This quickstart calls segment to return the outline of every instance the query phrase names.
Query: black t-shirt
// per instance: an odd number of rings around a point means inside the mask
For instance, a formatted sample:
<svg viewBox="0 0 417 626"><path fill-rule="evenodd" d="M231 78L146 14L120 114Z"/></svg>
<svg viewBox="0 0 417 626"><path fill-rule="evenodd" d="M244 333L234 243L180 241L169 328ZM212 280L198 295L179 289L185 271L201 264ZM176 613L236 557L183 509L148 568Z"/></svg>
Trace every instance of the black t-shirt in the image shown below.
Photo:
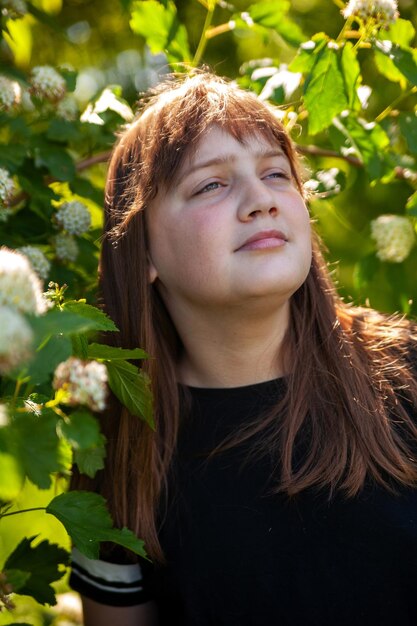
<svg viewBox="0 0 417 626"><path fill-rule="evenodd" d="M168 503L160 533L160 540L167 559L167 567L142 568L142 581L147 593L124 593L124 600L106 600L114 604L133 604L153 597L160 608L160 625L203 626L417 626L417 490L402 488L398 496L369 483L358 498L348 499L339 494L329 501L327 492L310 489L291 499L284 495L271 493L272 459L257 460L251 455L257 436L232 449L207 458L207 452L223 441L225 437L273 406L282 395L285 382L280 380L232 389L190 389L192 400L191 416L183 423L171 476ZM72 585L88 596L88 564L84 563L84 580L82 585L77 583L77 574L73 572ZM91 592L90 596L105 602L104 598Z"/></svg>

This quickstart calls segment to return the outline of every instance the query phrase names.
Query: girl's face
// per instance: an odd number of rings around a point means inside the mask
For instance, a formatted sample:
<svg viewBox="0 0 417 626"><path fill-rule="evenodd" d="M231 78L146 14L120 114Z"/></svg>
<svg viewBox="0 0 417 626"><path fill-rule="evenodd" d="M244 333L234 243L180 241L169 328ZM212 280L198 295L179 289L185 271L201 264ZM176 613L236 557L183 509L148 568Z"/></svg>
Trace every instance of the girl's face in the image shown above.
<svg viewBox="0 0 417 626"><path fill-rule="evenodd" d="M194 153L185 160L169 190L161 190L148 209L150 281L158 279L160 292L170 311L187 304L203 308L242 304L254 298L273 296L285 303L306 279L311 263L311 249L310 226L308 211L292 177L290 165L278 144L272 144L261 136L251 136L242 144L219 127L213 125L200 140Z"/></svg>

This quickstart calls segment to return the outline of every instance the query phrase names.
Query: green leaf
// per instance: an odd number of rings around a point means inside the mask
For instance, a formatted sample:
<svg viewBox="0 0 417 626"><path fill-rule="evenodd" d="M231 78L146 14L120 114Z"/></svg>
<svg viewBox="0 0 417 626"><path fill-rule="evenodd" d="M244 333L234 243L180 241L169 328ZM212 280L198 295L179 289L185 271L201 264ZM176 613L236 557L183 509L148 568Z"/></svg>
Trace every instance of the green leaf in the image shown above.
<svg viewBox="0 0 417 626"><path fill-rule="evenodd" d="M116 347L109 346L104 344L93 343L88 346L88 358L93 359L100 359L112 361L116 360L143 359L149 358L149 356L146 352L139 348L130 350Z"/></svg>
<svg viewBox="0 0 417 626"><path fill-rule="evenodd" d="M48 489L51 485L51 474L57 472L68 473L70 469L71 459L68 455L68 451L59 439L57 433L57 427L58 417L49 409L43 409L41 416L31 413L22 413L17 416L13 425L13 436L17 457L28 478L41 489Z"/></svg>
<svg viewBox="0 0 417 626"><path fill-rule="evenodd" d="M97 419L88 412L80 410L72 413L68 420L62 422L60 428L63 435L68 440L72 447L78 450L84 450L92 447L101 445L103 441L103 437L100 431L100 427Z"/></svg>
<svg viewBox="0 0 417 626"><path fill-rule="evenodd" d="M81 474L85 474L91 478L95 476L98 471L104 468L104 461L106 456L105 439L102 434L102 443L93 447L82 450L74 450L74 462L78 467Z"/></svg>
<svg viewBox="0 0 417 626"><path fill-rule="evenodd" d="M329 132L330 138L334 146L342 152L349 151L351 155L353 150L356 155L365 165L370 179L374 180L382 176L384 168L384 151L389 145L389 139L384 130L378 125L374 123L369 124L364 120L351 115L347 115L333 120L333 125Z"/></svg>
<svg viewBox="0 0 417 626"><path fill-rule="evenodd" d="M398 117L400 129L402 134L406 141L409 149L413 154L417 154L417 112L411 113L401 112Z"/></svg>
<svg viewBox="0 0 417 626"><path fill-rule="evenodd" d="M60 181L70 181L74 178L76 171L74 162L70 155L61 147L57 147L45 144L35 147L35 165L38 167L46 167L53 177Z"/></svg>
<svg viewBox="0 0 417 626"><path fill-rule="evenodd" d="M329 40L328 36L324 33L317 33L312 39L302 44L299 48L297 54L289 65L288 69L293 72L300 72L308 74L312 69L317 60L319 53Z"/></svg>
<svg viewBox="0 0 417 626"><path fill-rule="evenodd" d="M400 46L388 40L381 41L375 40L374 44L374 48L379 51L390 59L398 70L413 84L417 86L417 51L410 48Z"/></svg>
<svg viewBox="0 0 417 626"><path fill-rule="evenodd" d="M391 24L390 24L388 28L378 32L378 40L390 40L400 45L409 46L413 40L416 32L414 26L409 20L399 18Z"/></svg>
<svg viewBox="0 0 417 626"><path fill-rule="evenodd" d="M372 253L367 256L363 258L358 262L354 266L353 278L353 282L356 289L360 291L364 288L371 282L380 266L380 263L375 254L376 253Z"/></svg>
<svg viewBox="0 0 417 626"><path fill-rule="evenodd" d="M82 301L70 301L64 304L64 311L70 312L77 315L81 316L86 319L90 320L92 329L98 331L118 331L118 330L114 323L104 312L97 308Z"/></svg>
<svg viewBox="0 0 417 626"><path fill-rule="evenodd" d="M345 91L345 81L339 63L339 51L328 45L319 53L318 59L312 69L310 78L305 85L305 96L304 94L305 105L309 114L309 133L314 135L328 127L332 122L333 118L347 108L348 102Z"/></svg>
<svg viewBox="0 0 417 626"><path fill-rule="evenodd" d="M7 452L0 451L0 501L9 502L15 499L19 494L22 488L24 479L24 473L19 463L14 454Z"/></svg>
<svg viewBox="0 0 417 626"><path fill-rule="evenodd" d="M49 336L59 334L68 335L95 330L97 325L94 320L84 315L79 315L68 310L53 309L47 312L45 315L37 317L28 315L28 319L36 335L36 338L40 341Z"/></svg>
<svg viewBox="0 0 417 626"><path fill-rule="evenodd" d="M353 45L349 42L346 42L341 51L341 65L345 88L345 92L347 96L349 108L352 109L360 109L361 105L357 93L357 89L360 84L361 75L360 66L356 56Z"/></svg>
<svg viewBox="0 0 417 626"><path fill-rule="evenodd" d="M63 524L78 550L91 559L97 559L99 555L99 544L103 541L111 541L124 547L141 556L146 557L143 541L139 540L132 532L125 528L121 529L112 528L112 521L103 497L95 493L83 491L72 491L55 497L46 508L47 513L55 516Z"/></svg>
<svg viewBox="0 0 417 626"><path fill-rule="evenodd" d="M187 33L184 25L180 23L175 5L171 0L165 0L164 3L153 0L139 0L133 3L130 24L130 26L133 32L144 37L152 53L166 52L170 62L174 61L179 62L189 61L191 57L190 53Z"/></svg>
<svg viewBox="0 0 417 626"><path fill-rule="evenodd" d="M286 41L291 45L298 46L305 38L304 34L295 22L287 18L286 15L290 7L290 0L282 0L278 3L272 2L266 1L254 4L249 7L247 12L255 24L276 31ZM235 18L232 15L232 20Z"/></svg>
<svg viewBox="0 0 417 626"><path fill-rule="evenodd" d="M11 145L10 143L6 145L0 143L0 166L5 168L12 173L15 173L18 169L23 163L27 152L27 148L25 145L17 144Z"/></svg>
<svg viewBox="0 0 417 626"><path fill-rule="evenodd" d="M72 353L72 347L70 339L64 336L51 336L47 342L35 353L35 357L29 364L26 375L30 376L31 380L31 384L37 385L46 382L54 371L58 364L64 361L70 357Z"/></svg>
<svg viewBox="0 0 417 626"><path fill-rule="evenodd" d="M123 405L127 407L132 414L142 418L148 423L151 428L154 428L153 413L153 403L149 380L145 373L138 370L138 368L126 361L110 361L106 363L108 375L108 380L110 388Z"/></svg>
<svg viewBox="0 0 417 626"><path fill-rule="evenodd" d="M416 190L408 199L406 205L406 209L409 215L414 216L412 217L417 217L417 192Z"/></svg>
<svg viewBox="0 0 417 626"><path fill-rule="evenodd" d="M66 143L72 141L76 141L80 139L82 135L81 135L79 122L73 122L66 120L58 118L54 118L51 122L48 129L47 134L48 139L62 143Z"/></svg>
<svg viewBox="0 0 417 626"><path fill-rule="evenodd" d="M61 578L66 571L62 568L60 571L60 566L67 566L69 559L69 554L62 548L45 540L33 547L31 544L36 537L32 536L23 539L12 553L8 557L4 566L5 570L19 570L30 575L25 583L19 590L19 594L32 596L38 603L56 605L55 593L51 584Z"/></svg>
<svg viewBox="0 0 417 626"><path fill-rule="evenodd" d="M80 335L76 334L71 337L73 355L83 360L88 359L88 340L84 335Z"/></svg>

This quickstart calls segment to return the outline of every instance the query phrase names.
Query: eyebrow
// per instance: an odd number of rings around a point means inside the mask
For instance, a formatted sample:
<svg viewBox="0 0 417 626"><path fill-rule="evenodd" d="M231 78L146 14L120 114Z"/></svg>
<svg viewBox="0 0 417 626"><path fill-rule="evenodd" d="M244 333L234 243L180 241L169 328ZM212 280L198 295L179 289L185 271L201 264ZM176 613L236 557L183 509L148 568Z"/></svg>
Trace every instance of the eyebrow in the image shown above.
<svg viewBox="0 0 417 626"><path fill-rule="evenodd" d="M206 161L198 162L193 165L187 170L179 177L179 185L184 179L184 178L190 175L196 171L215 165L220 165L225 163L232 162L236 161L236 155L232 154L225 154L218 157L215 157ZM262 150L255 152L253 156L256 158L259 158L285 157L284 153L280 148L276 148L269 150Z"/></svg>

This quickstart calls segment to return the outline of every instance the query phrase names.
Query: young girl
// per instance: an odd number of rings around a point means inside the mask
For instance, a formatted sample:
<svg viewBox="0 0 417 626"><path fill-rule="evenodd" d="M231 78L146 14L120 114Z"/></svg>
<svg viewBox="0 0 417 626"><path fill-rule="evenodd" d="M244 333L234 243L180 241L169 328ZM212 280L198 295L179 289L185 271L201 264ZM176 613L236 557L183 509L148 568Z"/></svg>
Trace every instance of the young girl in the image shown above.
<svg viewBox="0 0 417 626"><path fill-rule="evenodd" d="M74 551L71 585L82 594L86 626L122 625L251 626L415 626L417 622L417 388L415 368L416 336L410 323L344 304L335 292L309 220L294 146L270 107L239 88L206 72L161 86L117 143L110 166L106 195L105 234L99 271L105 308L120 329L113 342L125 348L143 347L151 356L142 366L151 377L155 406L155 432L114 401L102 421L108 444L106 468L91 486L106 496L116 524L133 528L144 541L152 564L104 545L101 561L90 561ZM78 477L75 486L88 486Z"/></svg>

